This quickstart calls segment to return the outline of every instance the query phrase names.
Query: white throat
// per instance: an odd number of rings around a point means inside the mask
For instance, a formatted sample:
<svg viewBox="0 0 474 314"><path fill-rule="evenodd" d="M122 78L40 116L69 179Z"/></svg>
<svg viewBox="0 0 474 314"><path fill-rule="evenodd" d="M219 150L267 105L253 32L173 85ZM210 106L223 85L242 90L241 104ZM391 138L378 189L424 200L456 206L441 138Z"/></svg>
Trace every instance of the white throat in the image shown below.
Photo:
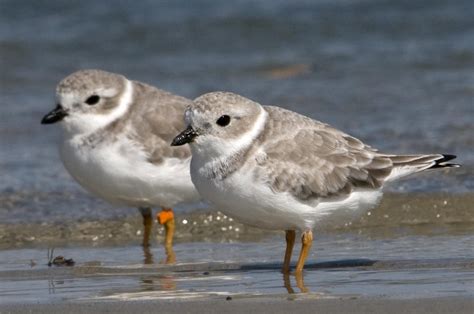
<svg viewBox="0 0 474 314"><path fill-rule="evenodd" d="M106 114L77 114L68 116L62 124L66 133L66 137L73 137L76 135L83 135L92 133L97 130L103 128L125 114L132 102L133 92L133 86L131 81L126 80L125 89L119 100L119 105Z"/></svg>
<svg viewBox="0 0 474 314"><path fill-rule="evenodd" d="M191 144L193 158L192 163L198 167L204 167L200 170L205 172L210 171L231 161L232 157L251 145L263 130L265 125L268 114L261 105L260 107L260 111L256 120L251 129L244 133L238 138L234 140L228 140L211 136L207 136L201 139L198 137L195 143Z"/></svg>

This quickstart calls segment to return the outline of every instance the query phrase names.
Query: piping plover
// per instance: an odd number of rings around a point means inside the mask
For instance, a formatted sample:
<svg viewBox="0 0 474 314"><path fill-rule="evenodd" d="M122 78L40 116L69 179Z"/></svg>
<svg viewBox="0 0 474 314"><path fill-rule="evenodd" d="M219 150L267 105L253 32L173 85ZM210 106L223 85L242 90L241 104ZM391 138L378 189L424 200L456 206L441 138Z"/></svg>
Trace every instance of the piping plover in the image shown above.
<svg viewBox="0 0 474 314"><path fill-rule="evenodd" d="M167 247L171 248L174 229L174 221L171 207L178 203L198 200L199 196L190 179L189 168L191 156L189 148L173 148L168 145L175 134L185 126L181 118L186 107L192 101L158 89L140 82L129 80L121 75L98 70L83 70L74 73L62 80L57 87L56 94L58 103L56 108L43 117L42 124L61 122L64 131L60 149L61 158L68 172L87 190L113 204L138 207L143 215L145 228L143 245L148 247L152 221L151 206L161 206L163 210L157 217L165 225Z"/></svg>
<svg viewBox="0 0 474 314"><path fill-rule="evenodd" d="M287 244L283 267L284 274L289 272L291 254L295 239L295 230L302 231L302 248L296 267L296 273L300 275L313 240L312 228L337 214L363 211L376 205L381 198L383 185L411 174L430 169L459 166L447 162L456 156L439 154L419 155L400 155L384 154L366 145L359 140L328 125L282 108L262 105L233 93L215 92L198 97L184 114L187 128L173 139L172 145L176 146L190 143L192 153L191 176L193 182L202 196L213 203L225 213L247 224L263 228L285 230Z"/></svg>

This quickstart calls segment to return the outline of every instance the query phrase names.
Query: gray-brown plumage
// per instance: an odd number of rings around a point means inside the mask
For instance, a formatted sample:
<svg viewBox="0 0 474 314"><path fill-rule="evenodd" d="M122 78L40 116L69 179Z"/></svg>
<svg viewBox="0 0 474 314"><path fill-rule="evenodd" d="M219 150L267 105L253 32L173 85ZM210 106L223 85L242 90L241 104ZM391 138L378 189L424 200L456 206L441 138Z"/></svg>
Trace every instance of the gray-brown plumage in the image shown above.
<svg viewBox="0 0 474 314"><path fill-rule="evenodd" d="M100 132L103 139L110 139L128 129L127 136L144 150L148 155L149 162L156 164L162 163L165 158L174 158L185 159L190 157L190 151L188 147L171 147L169 144L177 132L185 126L182 117L186 107L190 105L191 101L187 99L156 88L141 82L132 81L134 93L133 96L133 102L124 116L118 119ZM129 127L133 124L133 128Z"/></svg>
<svg viewBox="0 0 474 314"><path fill-rule="evenodd" d="M275 192L289 192L295 197L302 200L315 198L347 195L356 188L373 189L380 188L390 175L400 167L411 167L413 173L431 168L457 166L453 164L442 163L450 158L440 154L420 155L392 155L382 154L359 140L328 125L287 110L278 107L264 106L269 115L261 135L254 143L265 153L266 158L258 162L258 166L255 171L267 177L268 183Z"/></svg>

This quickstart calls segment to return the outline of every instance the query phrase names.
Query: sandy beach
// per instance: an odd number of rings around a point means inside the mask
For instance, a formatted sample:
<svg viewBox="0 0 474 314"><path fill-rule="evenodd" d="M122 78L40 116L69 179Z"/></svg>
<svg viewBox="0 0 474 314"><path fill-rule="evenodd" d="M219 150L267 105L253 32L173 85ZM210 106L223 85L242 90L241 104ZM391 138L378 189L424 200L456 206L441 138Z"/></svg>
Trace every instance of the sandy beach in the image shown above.
<svg viewBox="0 0 474 314"><path fill-rule="evenodd" d="M244 312L285 313L292 311L311 313L318 311L329 313L446 313L472 313L473 304L474 259L461 259L427 260L381 260L359 259L318 262L309 264L302 280L308 291L302 294L301 285L293 275L287 278L279 273L280 264L271 263L246 264L227 262L179 263L175 265L147 265L102 266L91 263L70 267L44 267L16 270L0 270L2 285L0 296L0 313L36 312L41 313L57 313L111 312L124 313L132 311L178 313L240 313ZM327 289L315 289L314 280L342 286L334 293ZM367 275L371 277L361 282L361 278ZM398 285L399 289L393 289L389 285ZM373 289L367 287L371 285L379 286Z"/></svg>
<svg viewBox="0 0 474 314"><path fill-rule="evenodd" d="M319 310L324 312L389 313L449 313L472 313L474 290L474 261L471 250L466 249L474 244L472 218L469 213L473 195L389 194L375 212L347 223L340 221L327 225L316 232L317 237L301 280L292 275L285 278L280 272L284 247L282 234L247 227L218 212L207 209L180 213L177 227L177 239L174 249L177 259L177 264L165 265L166 255L162 244L163 237L161 228L155 228L152 248L140 248L140 217L130 215L122 219L18 224L4 224L0 233L3 247L0 251L0 313L37 311L48 313L65 312L80 313L93 311L104 312L156 311L188 313L205 311L210 313L255 311L281 313L296 311L304 313ZM48 267L48 250L51 246L55 248L53 255L75 260L74 267Z"/></svg>
<svg viewBox="0 0 474 314"><path fill-rule="evenodd" d="M354 298L348 299L341 298L335 299L312 299L290 300L284 297L262 298L237 299L227 300L223 298L218 299L174 301L145 301L123 302L118 301L102 303L83 303L19 305L15 306L7 305L0 305L0 313L23 313L27 312L42 313L101 313L105 312L116 313L130 313L134 312L147 313L270 313L383 313L391 314L402 313L425 313L429 314L446 313L472 313L474 306L473 298L436 298L407 300L401 299L358 299Z"/></svg>

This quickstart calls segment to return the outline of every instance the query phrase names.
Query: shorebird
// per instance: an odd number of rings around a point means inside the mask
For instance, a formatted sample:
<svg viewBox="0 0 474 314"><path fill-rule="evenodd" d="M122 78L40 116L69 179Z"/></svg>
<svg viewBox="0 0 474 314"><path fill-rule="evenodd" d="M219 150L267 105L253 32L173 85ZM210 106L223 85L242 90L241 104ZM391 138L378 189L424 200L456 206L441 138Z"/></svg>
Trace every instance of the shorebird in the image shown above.
<svg viewBox="0 0 474 314"><path fill-rule="evenodd" d="M148 247L153 221L151 207L158 206L163 210L157 215L158 221L166 227L165 246L172 253L172 243L175 225L172 207L176 204L198 200L199 196L190 179L189 168L191 157L189 147L171 148L169 143L177 132L184 127L182 116L186 107L191 101L137 81L132 81L121 75L98 70L83 70L74 73L65 78L58 84L56 92L57 100L56 108L43 117L42 124L60 123L64 130L60 150L60 155L65 167L75 180L89 192L115 205L138 207L142 215L144 227L143 246Z"/></svg>
<svg viewBox="0 0 474 314"><path fill-rule="evenodd" d="M409 175L430 169L460 166L449 162L455 155L431 154L397 155L381 153L353 137L326 124L282 108L270 106L263 106L249 99L232 93L214 92L198 97L185 112L186 129L174 138L172 145L177 146L189 143L192 151L191 178L202 197L210 201L226 214L252 226L286 231L286 248L282 273L288 273L297 230L302 232L302 247L296 266L295 274L301 273L313 241L312 229L334 215L359 213L375 206L381 198L383 185Z"/></svg>

